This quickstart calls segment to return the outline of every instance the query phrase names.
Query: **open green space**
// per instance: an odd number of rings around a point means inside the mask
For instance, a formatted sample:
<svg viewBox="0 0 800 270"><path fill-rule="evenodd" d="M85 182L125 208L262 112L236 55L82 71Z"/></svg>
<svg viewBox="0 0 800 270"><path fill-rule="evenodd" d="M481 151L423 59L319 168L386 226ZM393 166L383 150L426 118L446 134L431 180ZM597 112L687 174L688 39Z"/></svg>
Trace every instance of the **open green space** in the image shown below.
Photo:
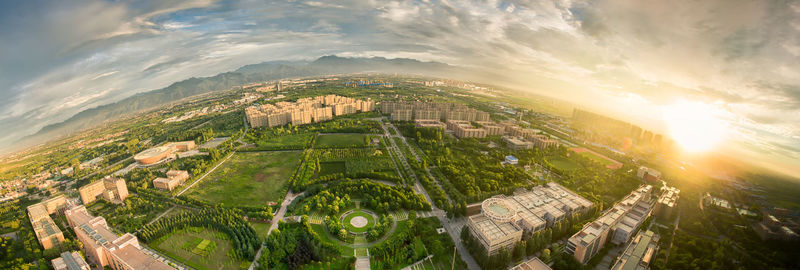
<svg viewBox="0 0 800 270"><path fill-rule="evenodd" d="M260 239L262 239L262 240L266 238L268 234L269 228L271 225L270 223L250 222L249 221L250 226L255 230Z"/></svg>
<svg viewBox="0 0 800 270"><path fill-rule="evenodd" d="M353 248L343 244L343 243L329 236L325 229L324 225L316 224L310 224L311 229L318 235L320 240L324 242L330 243L336 246L336 248L340 251L343 256L352 257L354 253Z"/></svg>
<svg viewBox="0 0 800 270"><path fill-rule="evenodd" d="M370 136L365 134L322 134L317 137L315 144L315 148L339 148L362 147L366 147L370 142Z"/></svg>
<svg viewBox="0 0 800 270"><path fill-rule="evenodd" d="M354 211L344 216L342 224L349 231L355 233L362 233L367 231L371 227L375 224L374 217L370 214L361 210L354 210ZM367 220L367 224L362 227L356 227L351 224L352 219L357 217L362 217Z"/></svg>
<svg viewBox="0 0 800 270"><path fill-rule="evenodd" d="M594 153L589 151L588 151L577 153L580 155L588 158L603 165L604 166L612 166L616 165L615 163L598 155Z"/></svg>
<svg viewBox="0 0 800 270"><path fill-rule="evenodd" d="M285 135L273 137L266 139L256 140L255 143L256 147L254 148L257 150L270 150L293 149L303 149L308 147L308 145L315 134L313 133L303 133L301 134L297 134Z"/></svg>
<svg viewBox="0 0 800 270"><path fill-rule="evenodd" d="M279 200L289 181L298 166L302 152L298 151L284 151L280 152L253 152L237 153L229 160L187 193L189 197L214 204L221 203L230 206L264 206L267 202Z"/></svg>
<svg viewBox="0 0 800 270"><path fill-rule="evenodd" d="M346 168L345 163L347 162L338 161L336 162L320 162L320 168L317 174L317 176L322 176L332 174L342 174L346 172Z"/></svg>
<svg viewBox="0 0 800 270"><path fill-rule="evenodd" d="M232 248L229 237L221 232L199 227L191 227L186 229L177 231L161 238L151 244L151 247L175 260L197 269L241 269L242 261L228 256Z"/></svg>
<svg viewBox="0 0 800 270"><path fill-rule="evenodd" d="M562 157L552 156L548 157L546 157L547 162L556 168L562 171L570 171L580 169L581 167L580 165L573 161Z"/></svg>

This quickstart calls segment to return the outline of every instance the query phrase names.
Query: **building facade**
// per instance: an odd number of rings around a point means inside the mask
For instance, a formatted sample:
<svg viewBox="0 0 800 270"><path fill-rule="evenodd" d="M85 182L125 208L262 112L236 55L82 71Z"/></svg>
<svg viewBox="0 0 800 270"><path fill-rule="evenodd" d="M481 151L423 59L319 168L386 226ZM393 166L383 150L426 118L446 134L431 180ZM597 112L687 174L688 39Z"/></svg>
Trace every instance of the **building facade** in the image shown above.
<svg viewBox="0 0 800 270"><path fill-rule="evenodd" d="M569 238L566 248L566 252L573 255L575 259L584 264L585 264L605 246L608 241L617 244L625 243L630 239L631 235L644 221L650 215L652 208L652 203L651 196L652 186L648 185L642 185L616 204L597 219L587 224L579 231Z"/></svg>
<svg viewBox="0 0 800 270"><path fill-rule="evenodd" d="M127 187L124 179L107 176L101 180L91 183L79 188L79 192L81 200L84 204L88 204L94 201L99 197L101 197L110 202L115 203L122 203L129 195Z"/></svg>
<svg viewBox="0 0 800 270"><path fill-rule="evenodd" d="M84 206L80 205L66 210L66 214L68 225L74 229L77 239L83 244L85 253L88 261L102 267L109 267L115 270L152 269L162 270L173 269L172 267L143 252L136 236L129 233L119 236L111 231L103 217L95 217L89 214Z"/></svg>

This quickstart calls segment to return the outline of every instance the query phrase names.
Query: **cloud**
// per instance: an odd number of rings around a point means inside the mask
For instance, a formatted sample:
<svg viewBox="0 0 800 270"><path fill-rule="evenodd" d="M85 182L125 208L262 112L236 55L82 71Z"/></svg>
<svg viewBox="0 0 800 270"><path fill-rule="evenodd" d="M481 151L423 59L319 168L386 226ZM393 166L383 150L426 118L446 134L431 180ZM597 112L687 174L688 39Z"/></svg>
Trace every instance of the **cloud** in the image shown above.
<svg viewBox="0 0 800 270"><path fill-rule="evenodd" d="M800 6L797 2L730 0L688 1L585 0L563 1L403 1L368 0L260 2L240 0L218 1L113 1L86 0L68 4L57 1L34 0L0 3L0 85L8 86L0 92L0 128L15 131L0 139L0 147L45 125L60 121L84 109L116 101L145 90L156 89L188 77L207 76L263 61L309 59L328 54L356 56L408 57L445 62L483 71L475 78L568 100L604 112L657 128L660 109L684 98L720 105L744 148L765 147L775 160L797 158L777 149L796 149L800 128Z"/></svg>

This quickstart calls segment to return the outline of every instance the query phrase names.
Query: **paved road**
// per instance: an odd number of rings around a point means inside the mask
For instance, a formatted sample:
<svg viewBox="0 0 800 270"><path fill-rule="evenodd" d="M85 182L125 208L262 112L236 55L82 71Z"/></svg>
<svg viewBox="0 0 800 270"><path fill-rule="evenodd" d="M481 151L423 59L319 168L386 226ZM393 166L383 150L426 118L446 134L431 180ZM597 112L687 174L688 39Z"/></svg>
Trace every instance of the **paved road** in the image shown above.
<svg viewBox="0 0 800 270"><path fill-rule="evenodd" d="M421 192L431 205L434 213L436 213L436 216L442 224L454 243L462 259L466 262L468 269L473 270L477 270L481 269L475 260L468 252L466 248L461 241L460 236L461 229L464 225L463 218L452 220L445 217L445 212L436 208L433 202L428 195L424 188L420 187L415 174L408 164L403 152L398 149L393 139L388 138L392 145L392 147L396 149L400 159L405 162L402 164L407 167L409 175L413 178L416 189ZM402 138L401 139L418 162L420 161L419 157L414 150L407 142L396 127L390 123L388 123L396 132L396 137ZM438 180L426 169L428 176L439 186ZM381 123L388 136L388 132L383 122ZM452 202L448 196L447 198Z"/></svg>
<svg viewBox="0 0 800 270"><path fill-rule="evenodd" d="M209 170L196 180L189 185L184 188L183 190L176 194L173 198L181 195L188 190L198 183L208 175L218 168L220 166L226 162L226 161L232 157L235 152L236 151L232 151L231 153L222 160L216 164L213 168Z"/></svg>
<svg viewBox="0 0 800 270"><path fill-rule="evenodd" d="M268 234L278 227L278 222L283 219L287 209L287 206L290 205L293 200L305 192L302 192L297 194L293 194L291 190L287 192L286 196L281 204L281 206L277 213L273 217L272 222L271 220L271 225L268 231ZM262 253L264 246L264 242L262 244L250 265L249 270L255 269L258 260Z"/></svg>

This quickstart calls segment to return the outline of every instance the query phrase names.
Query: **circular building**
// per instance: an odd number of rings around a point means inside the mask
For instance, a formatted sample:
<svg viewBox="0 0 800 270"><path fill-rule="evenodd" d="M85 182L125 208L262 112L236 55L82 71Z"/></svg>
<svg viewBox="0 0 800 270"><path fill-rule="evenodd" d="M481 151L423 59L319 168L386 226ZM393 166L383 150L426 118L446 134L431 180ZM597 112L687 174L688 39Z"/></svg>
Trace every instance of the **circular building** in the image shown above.
<svg viewBox="0 0 800 270"><path fill-rule="evenodd" d="M490 198L483 201L481 205L481 210L482 214L490 218L494 221L499 223L504 222L510 222L516 220L516 207L510 202L504 199L500 198Z"/></svg>
<svg viewBox="0 0 800 270"><path fill-rule="evenodd" d="M164 146L159 146L161 147L156 147L148 149L139 153L134 156L135 161L142 165L148 165L156 163L168 157L172 154L172 147Z"/></svg>

